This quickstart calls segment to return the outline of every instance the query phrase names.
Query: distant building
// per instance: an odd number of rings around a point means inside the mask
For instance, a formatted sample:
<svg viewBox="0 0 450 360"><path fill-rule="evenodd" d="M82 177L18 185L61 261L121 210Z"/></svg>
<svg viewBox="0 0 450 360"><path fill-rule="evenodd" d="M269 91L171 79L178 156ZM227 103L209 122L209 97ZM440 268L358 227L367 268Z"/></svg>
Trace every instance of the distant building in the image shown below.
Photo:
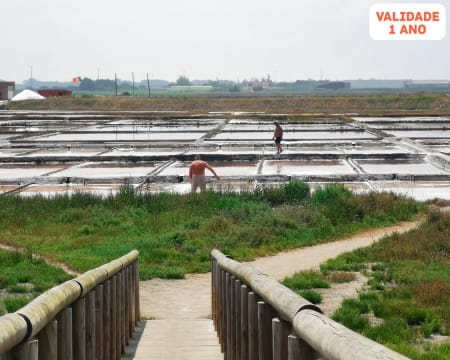
<svg viewBox="0 0 450 360"><path fill-rule="evenodd" d="M10 100L15 94L15 82L0 81L0 101L5 100Z"/></svg>
<svg viewBox="0 0 450 360"><path fill-rule="evenodd" d="M70 96L72 95L72 91L67 90L63 89L42 89L37 91L38 93L46 98L52 97L65 96Z"/></svg>
<svg viewBox="0 0 450 360"><path fill-rule="evenodd" d="M421 80L418 80L414 81L408 81L404 83L405 88L410 89L449 89L450 87L450 82L447 80L427 80L419 81Z"/></svg>
<svg viewBox="0 0 450 360"><path fill-rule="evenodd" d="M402 79L396 80L387 80L370 79L366 80L350 80L350 85L351 89L402 89L405 87L405 83L413 81L411 80Z"/></svg>

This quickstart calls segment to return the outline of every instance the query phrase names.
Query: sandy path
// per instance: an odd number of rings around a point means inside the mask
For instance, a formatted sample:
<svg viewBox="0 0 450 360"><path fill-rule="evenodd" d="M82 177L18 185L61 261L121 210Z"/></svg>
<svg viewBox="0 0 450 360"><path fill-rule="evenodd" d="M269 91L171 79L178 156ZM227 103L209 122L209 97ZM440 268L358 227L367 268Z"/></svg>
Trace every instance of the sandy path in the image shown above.
<svg viewBox="0 0 450 360"><path fill-rule="evenodd" d="M141 316L145 319L173 319L177 318L194 319L203 319L211 317L211 285L210 274L186 275L186 279L178 280L168 280L154 279L140 282L141 308ZM315 268L328 259L335 257L339 254L370 245L384 236L394 232L405 232L415 227L418 222L406 222L395 226L367 231L343 240L279 253L273 256L263 257L251 262L245 263L268 274L276 279L280 280L299 271Z"/></svg>

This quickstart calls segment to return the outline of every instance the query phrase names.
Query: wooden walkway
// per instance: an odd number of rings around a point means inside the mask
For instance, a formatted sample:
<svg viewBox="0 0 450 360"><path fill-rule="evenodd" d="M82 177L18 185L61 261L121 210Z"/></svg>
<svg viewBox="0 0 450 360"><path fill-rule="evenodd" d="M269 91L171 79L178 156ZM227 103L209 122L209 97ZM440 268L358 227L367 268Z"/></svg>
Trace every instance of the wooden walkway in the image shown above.
<svg viewBox="0 0 450 360"><path fill-rule="evenodd" d="M122 360L144 360L222 360L223 356L211 318L211 274L188 275L184 280L167 280L155 279L140 282L141 317L149 320L142 320L131 341ZM340 241L312 246L258 259L248 264L261 270L276 279L281 279L298 271L316 268L319 264L344 252L348 252L360 247L368 246L390 233L407 231L417 226L418 222L410 222L395 226L365 232Z"/></svg>
<svg viewBox="0 0 450 360"><path fill-rule="evenodd" d="M168 359L179 360L223 360L223 356L213 324L212 320L208 319L199 319L197 320L187 319L185 320L153 320L141 321L138 329L130 344L127 348L127 354L121 357L124 360L130 359L141 360L147 360L151 359L160 360Z"/></svg>

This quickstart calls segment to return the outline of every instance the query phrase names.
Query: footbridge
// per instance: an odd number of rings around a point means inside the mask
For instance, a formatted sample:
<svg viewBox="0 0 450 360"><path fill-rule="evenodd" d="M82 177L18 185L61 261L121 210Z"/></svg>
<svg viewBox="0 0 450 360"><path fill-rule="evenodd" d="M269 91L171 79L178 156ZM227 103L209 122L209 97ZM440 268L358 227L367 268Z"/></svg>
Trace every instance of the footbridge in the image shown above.
<svg viewBox="0 0 450 360"><path fill-rule="evenodd" d="M321 310L267 275L247 265L234 261L217 250L211 252L211 274L205 277L211 288L211 307L212 319L176 319L172 325L169 321L142 321L139 311L141 304L138 275L138 251L133 251L122 257L53 288L38 297L18 311L0 317L0 360L85 359L240 359L318 359L364 360L381 359L399 360L407 358L346 328L323 315Z"/></svg>

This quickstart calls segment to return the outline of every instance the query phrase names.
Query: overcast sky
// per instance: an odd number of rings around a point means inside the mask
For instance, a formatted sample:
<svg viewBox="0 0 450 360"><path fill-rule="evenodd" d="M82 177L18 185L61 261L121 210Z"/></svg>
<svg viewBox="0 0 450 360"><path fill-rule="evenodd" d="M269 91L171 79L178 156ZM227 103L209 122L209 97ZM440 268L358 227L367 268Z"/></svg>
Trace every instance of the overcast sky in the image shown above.
<svg viewBox="0 0 450 360"><path fill-rule="evenodd" d="M147 72L151 78L173 81L182 74L191 79L218 79L241 80L270 75L275 81L294 81L298 79L318 79L341 80L362 78L397 79L450 79L450 67L449 0L441 0L447 11L447 36L441 41L375 41L369 36L369 9L375 0L106 0L0 0L0 79L19 82L29 78L32 70L33 79L69 81L75 76L113 79L116 72L119 79L131 79L133 71L136 81L145 79ZM405 0L385 1L405 4Z"/></svg>

